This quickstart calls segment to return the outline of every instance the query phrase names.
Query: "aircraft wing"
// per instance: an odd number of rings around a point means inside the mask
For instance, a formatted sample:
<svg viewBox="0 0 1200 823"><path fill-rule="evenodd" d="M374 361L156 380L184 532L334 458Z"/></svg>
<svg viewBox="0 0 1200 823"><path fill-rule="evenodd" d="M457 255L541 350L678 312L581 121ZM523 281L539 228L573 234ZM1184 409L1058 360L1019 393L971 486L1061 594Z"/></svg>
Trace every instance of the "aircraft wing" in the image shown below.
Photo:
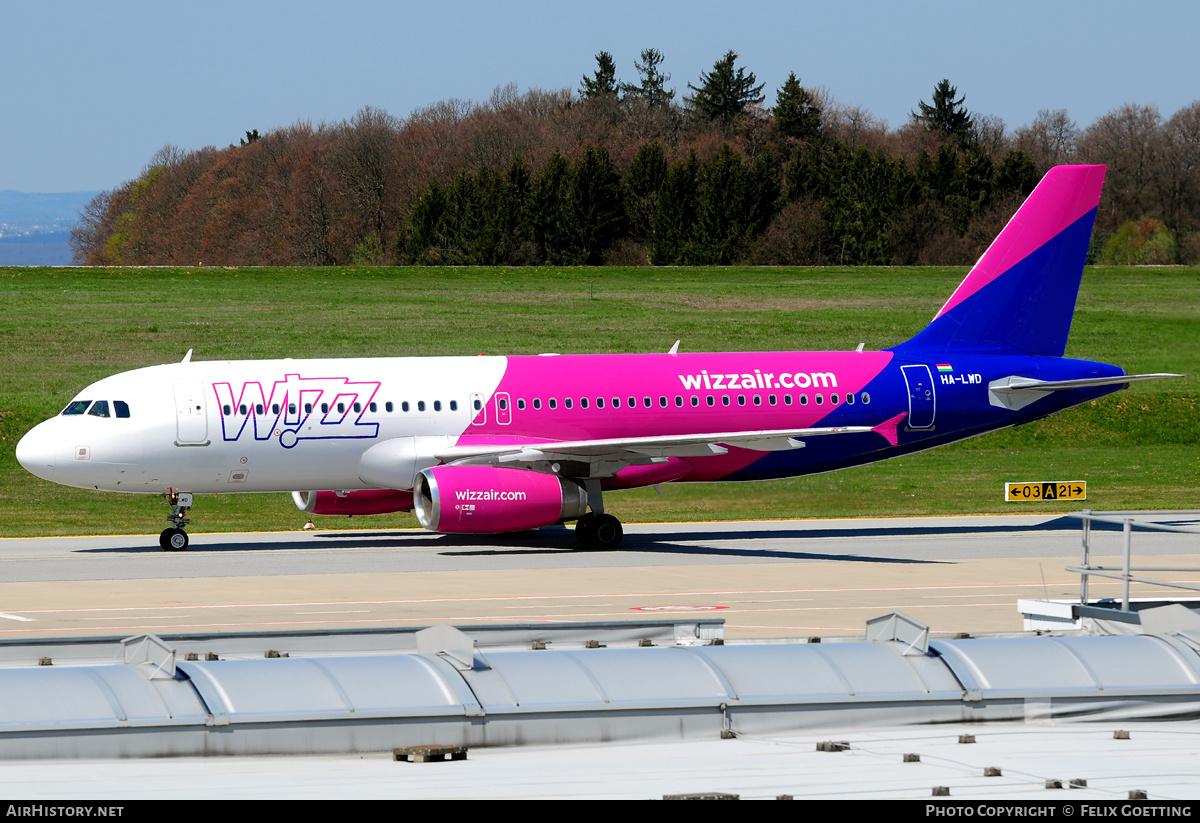
<svg viewBox="0 0 1200 823"><path fill-rule="evenodd" d="M781 451L804 447L803 438L828 435L877 432L887 436L879 427L857 426L704 433L695 434L544 442L507 445L452 446L434 455L446 464L469 465L502 465L562 461L612 464L620 467L660 462L670 457L697 457L726 454L730 446L761 451Z"/></svg>

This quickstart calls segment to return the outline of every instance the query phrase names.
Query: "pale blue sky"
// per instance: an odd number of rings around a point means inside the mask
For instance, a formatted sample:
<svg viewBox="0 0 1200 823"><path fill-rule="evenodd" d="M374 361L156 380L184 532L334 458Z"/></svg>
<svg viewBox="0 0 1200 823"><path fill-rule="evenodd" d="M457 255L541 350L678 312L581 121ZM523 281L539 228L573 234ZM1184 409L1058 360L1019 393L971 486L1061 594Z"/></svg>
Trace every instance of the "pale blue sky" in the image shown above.
<svg viewBox="0 0 1200 823"><path fill-rule="evenodd" d="M730 48L767 88L768 102L791 70L807 85L823 86L844 103L862 106L895 127L943 76L955 83L971 111L1001 116L1011 129L1029 123L1040 108L1065 108L1081 127L1126 101L1157 105L1165 117L1200 97L1200 3L1183 0L1131 3L1127 0L964 2L656 2L649 0L610 2L421 2L222 2L80 2L0 0L0 189L48 192L112 188L137 175L156 150L169 143L188 149L234 143L250 128L265 131L301 120L338 122L368 104L405 117L412 109L449 97L486 99L496 86L514 82L521 88L576 88L600 49L614 53L620 79L635 79L634 60L645 46L660 49L679 97Z"/></svg>

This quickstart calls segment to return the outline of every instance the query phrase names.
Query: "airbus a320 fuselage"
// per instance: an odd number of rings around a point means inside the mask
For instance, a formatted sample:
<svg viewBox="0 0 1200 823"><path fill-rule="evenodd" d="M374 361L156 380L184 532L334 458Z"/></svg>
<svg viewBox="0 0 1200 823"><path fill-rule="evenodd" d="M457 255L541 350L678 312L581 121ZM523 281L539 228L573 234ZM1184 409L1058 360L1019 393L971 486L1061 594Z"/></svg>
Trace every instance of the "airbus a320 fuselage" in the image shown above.
<svg viewBox="0 0 1200 823"><path fill-rule="evenodd" d="M1127 375L1116 365L1062 358L1104 175L1103 165L1052 168L926 329L907 342L883 351L625 354L190 362L155 366L115 375L86 387L59 415L34 427L18 444L17 458L29 472L55 483L107 491L165 494L174 524L159 537L163 549L187 548L186 515L195 494L230 492L292 492L299 508L315 514L370 514L414 509L424 528L445 533L504 533L577 520L576 536L585 547L612 548L622 541L622 525L604 509L602 492L672 482L769 479L821 472L874 462L1033 420L1118 390L1134 380L1166 375Z"/></svg>

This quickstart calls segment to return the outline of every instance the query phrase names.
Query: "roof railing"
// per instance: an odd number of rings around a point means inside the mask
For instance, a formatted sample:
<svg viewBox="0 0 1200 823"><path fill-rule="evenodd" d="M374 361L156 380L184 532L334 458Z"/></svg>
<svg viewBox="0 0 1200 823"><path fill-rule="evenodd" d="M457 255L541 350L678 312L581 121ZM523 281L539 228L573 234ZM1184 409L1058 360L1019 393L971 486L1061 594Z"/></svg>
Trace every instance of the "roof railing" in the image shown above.
<svg viewBox="0 0 1200 823"><path fill-rule="evenodd" d="M1081 573L1080 602L1083 606L1088 605L1088 585L1090 575L1123 581L1121 612L1130 612L1130 582L1196 591L1200 591L1200 585L1135 576L1134 572L1189 572L1200 573L1199 567L1142 566L1138 567L1132 566L1132 532L1134 528L1156 531L1187 533L1200 535L1200 529L1175 526L1137 520L1129 516L1117 517L1094 513L1089 509L1067 514L1082 521L1082 562L1080 566L1068 566L1065 570ZM1090 557L1090 538L1092 521L1123 525L1123 562L1121 567L1091 565Z"/></svg>

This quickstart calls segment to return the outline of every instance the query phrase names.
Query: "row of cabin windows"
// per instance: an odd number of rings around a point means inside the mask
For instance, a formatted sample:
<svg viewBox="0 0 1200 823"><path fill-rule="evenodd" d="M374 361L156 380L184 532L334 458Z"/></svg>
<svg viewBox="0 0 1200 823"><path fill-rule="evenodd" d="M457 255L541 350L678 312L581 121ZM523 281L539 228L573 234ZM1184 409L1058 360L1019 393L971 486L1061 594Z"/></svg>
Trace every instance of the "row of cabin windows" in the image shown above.
<svg viewBox="0 0 1200 823"><path fill-rule="evenodd" d="M771 393L765 397L766 404L770 406L778 406L781 400L784 406L793 406L794 399L792 394L777 395ZM759 394L749 396L740 394L736 398L736 405L744 407L749 403L755 406L763 406L764 396ZM578 400L579 408L588 409L591 402L595 409L605 408L606 398L598 397L593 401L585 397ZM809 405L810 400L808 394L798 394L794 400L801 406ZM659 408L668 408L672 401L666 396L658 396L657 401ZM650 396L642 396L641 403L644 408L654 408L654 399ZM729 407L735 402L730 395L721 395L720 400L721 406ZM693 407L700 407L701 397L692 394L686 403ZM829 405L838 405L843 396L832 392L829 396ZM637 408L638 398L631 396L625 399L626 408ZM677 394L673 399L674 406L680 408L685 406L685 397ZM852 393L846 393L843 401L848 405L854 405L857 397ZM708 395L704 398L707 406L714 407L717 403L716 395ZM622 397L611 397L611 408L622 408ZM818 393L813 396L814 405L824 405L824 394ZM548 409L553 410L558 408L557 398L549 398L546 403ZM864 404L870 404L870 395L863 391L857 398ZM574 408L575 399L565 398L562 403L566 409ZM531 400L533 410L542 409L541 398ZM523 399L517 399L517 410L524 410L527 402ZM502 411L507 409L507 402L501 397L497 403Z"/></svg>
<svg viewBox="0 0 1200 823"><path fill-rule="evenodd" d="M795 402L802 406L809 405L809 394L799 394L794 399L791 393L782 395L770 394L765 396L766 404L790 406ZM743 407L749 403L755 406L764 405L764 396L759 394L749 396L740 394L736 396L736 405ZM604 409L606 401L602 396L592 400L584 396L577 401L579 409L588 409L594 402L594 409ZM128 407L120 401L115 401L118 406L118 417L128 417ZM496 402L500 411L507 411L509 406L507 398L499 397ZM671 404L668 396L658 396L658 406L666 409ZM838 405L843 396L832 392L829 396L829 405ZM685 407L685 397L676 394L673 399L674 407ZM722 406L729 407L734 403L730 395L721 395L720 400ZM631 396L624 401L627 408L637 408L638 398ZM642 406L648 409L654 407L654 399L643 395ZM852 393L846 393L843 401L848 405L854 405L857 397ZM559 401L555 398L548 398L546 404L548 409L557 410ZM333 405L338 414L346 414L347 404L340 402ZM706 406L713 407L718 403L715 395L707 395L705 399ZM563 404L567 410L575 408L575 399L564 397ZM250 407L243 404L237 407L237 414L244 416L250 413ZM824 404L824 394L815 393L812 402L819 406ZM689 398L690 407L700 406L700 397L692 394ZM622 397L612 397L611 408L622 408ZM433 412L443 411L443 402L435 399L432 403ZM542 399L534 398L531 402L533 410L542 410ZM862 404L870 404L870 395L863 391L858 397ZM232 416L234 412L232 405L226 404L222 408L224 416ZM427 411L426 400L416 401L417 412ZM73 406L89 401L78 401L62 413L80 415L83 411L71 411ZM405 413L412 411L409 401L402 401L399 408ZM363 404L356 402L349 405L355 413L363 412ZM482 410L482 401L477 396L472 403L474 411ZM330 403L320 403L319 408L322 414L330 413ZM264 404L255 404L253 408L256 415L264 414ZM517 410L526 410L526 400L520 397L517 401ZM288 406L288 415L297 414L297 405L291 402ZM385 412L394 412L395 405L389 401L384 403ZM278 415L281 409L280 404L271 404L271 414ZM448 404L450 411L458 411L458 402L452 399ZM366 405L370 412L378 412L378 403L372 402ZM304 409L305 414L313 413L314 404L306 403ZM103 416L108 416L106 401L96 401L105 404Z"/></svg>
<svg viewBox="0 0 1200 823"><path fill-rule="evenodd" d="M362 413L364 405L360 401L349 404L340 402L332 405L340 415L346 413L348 406L356 413ZM251 406L242 403L236 408L236 414L243 416L250 414ZM223 416L234 416L235 410L230 404L223 404L222 409ZM317 406L322 414L330 414L331 404L321 403ZM253 404L254 415L264 415L264 404ZM423 412L427 410L426 400L416 401L416 411ZM390 413L395 411L395 404L389 400L383 404L385 411ZM433 411L443 411L443 402L435 399L432 403ZM297 415L297 404L289 403L286 410L289 415ZM370 412L377 412L380 405L374 401L365 405ZM281 404L271 404L271 414L278 415L282 409ZM403 401L400 405L402 412L410 412L412 407L408 401ZM304 403L304 413L309 414L314 411L314 403ZM448 405L450 411L458 411L458 402L452 399ZM475 408L479 408L478 401Z"/></svg>
<svg viewBox="0 0 1200 823"><path fill-rule="evenodd" d="M105 418L113 417L120 418L130 418L130 413L128 403L118 400L111 401L111 412L109 401L103 400L94 401L86 400L76 400L67 405L60 414L65 416L80 415L86 414L90 416Z"/></svg>

